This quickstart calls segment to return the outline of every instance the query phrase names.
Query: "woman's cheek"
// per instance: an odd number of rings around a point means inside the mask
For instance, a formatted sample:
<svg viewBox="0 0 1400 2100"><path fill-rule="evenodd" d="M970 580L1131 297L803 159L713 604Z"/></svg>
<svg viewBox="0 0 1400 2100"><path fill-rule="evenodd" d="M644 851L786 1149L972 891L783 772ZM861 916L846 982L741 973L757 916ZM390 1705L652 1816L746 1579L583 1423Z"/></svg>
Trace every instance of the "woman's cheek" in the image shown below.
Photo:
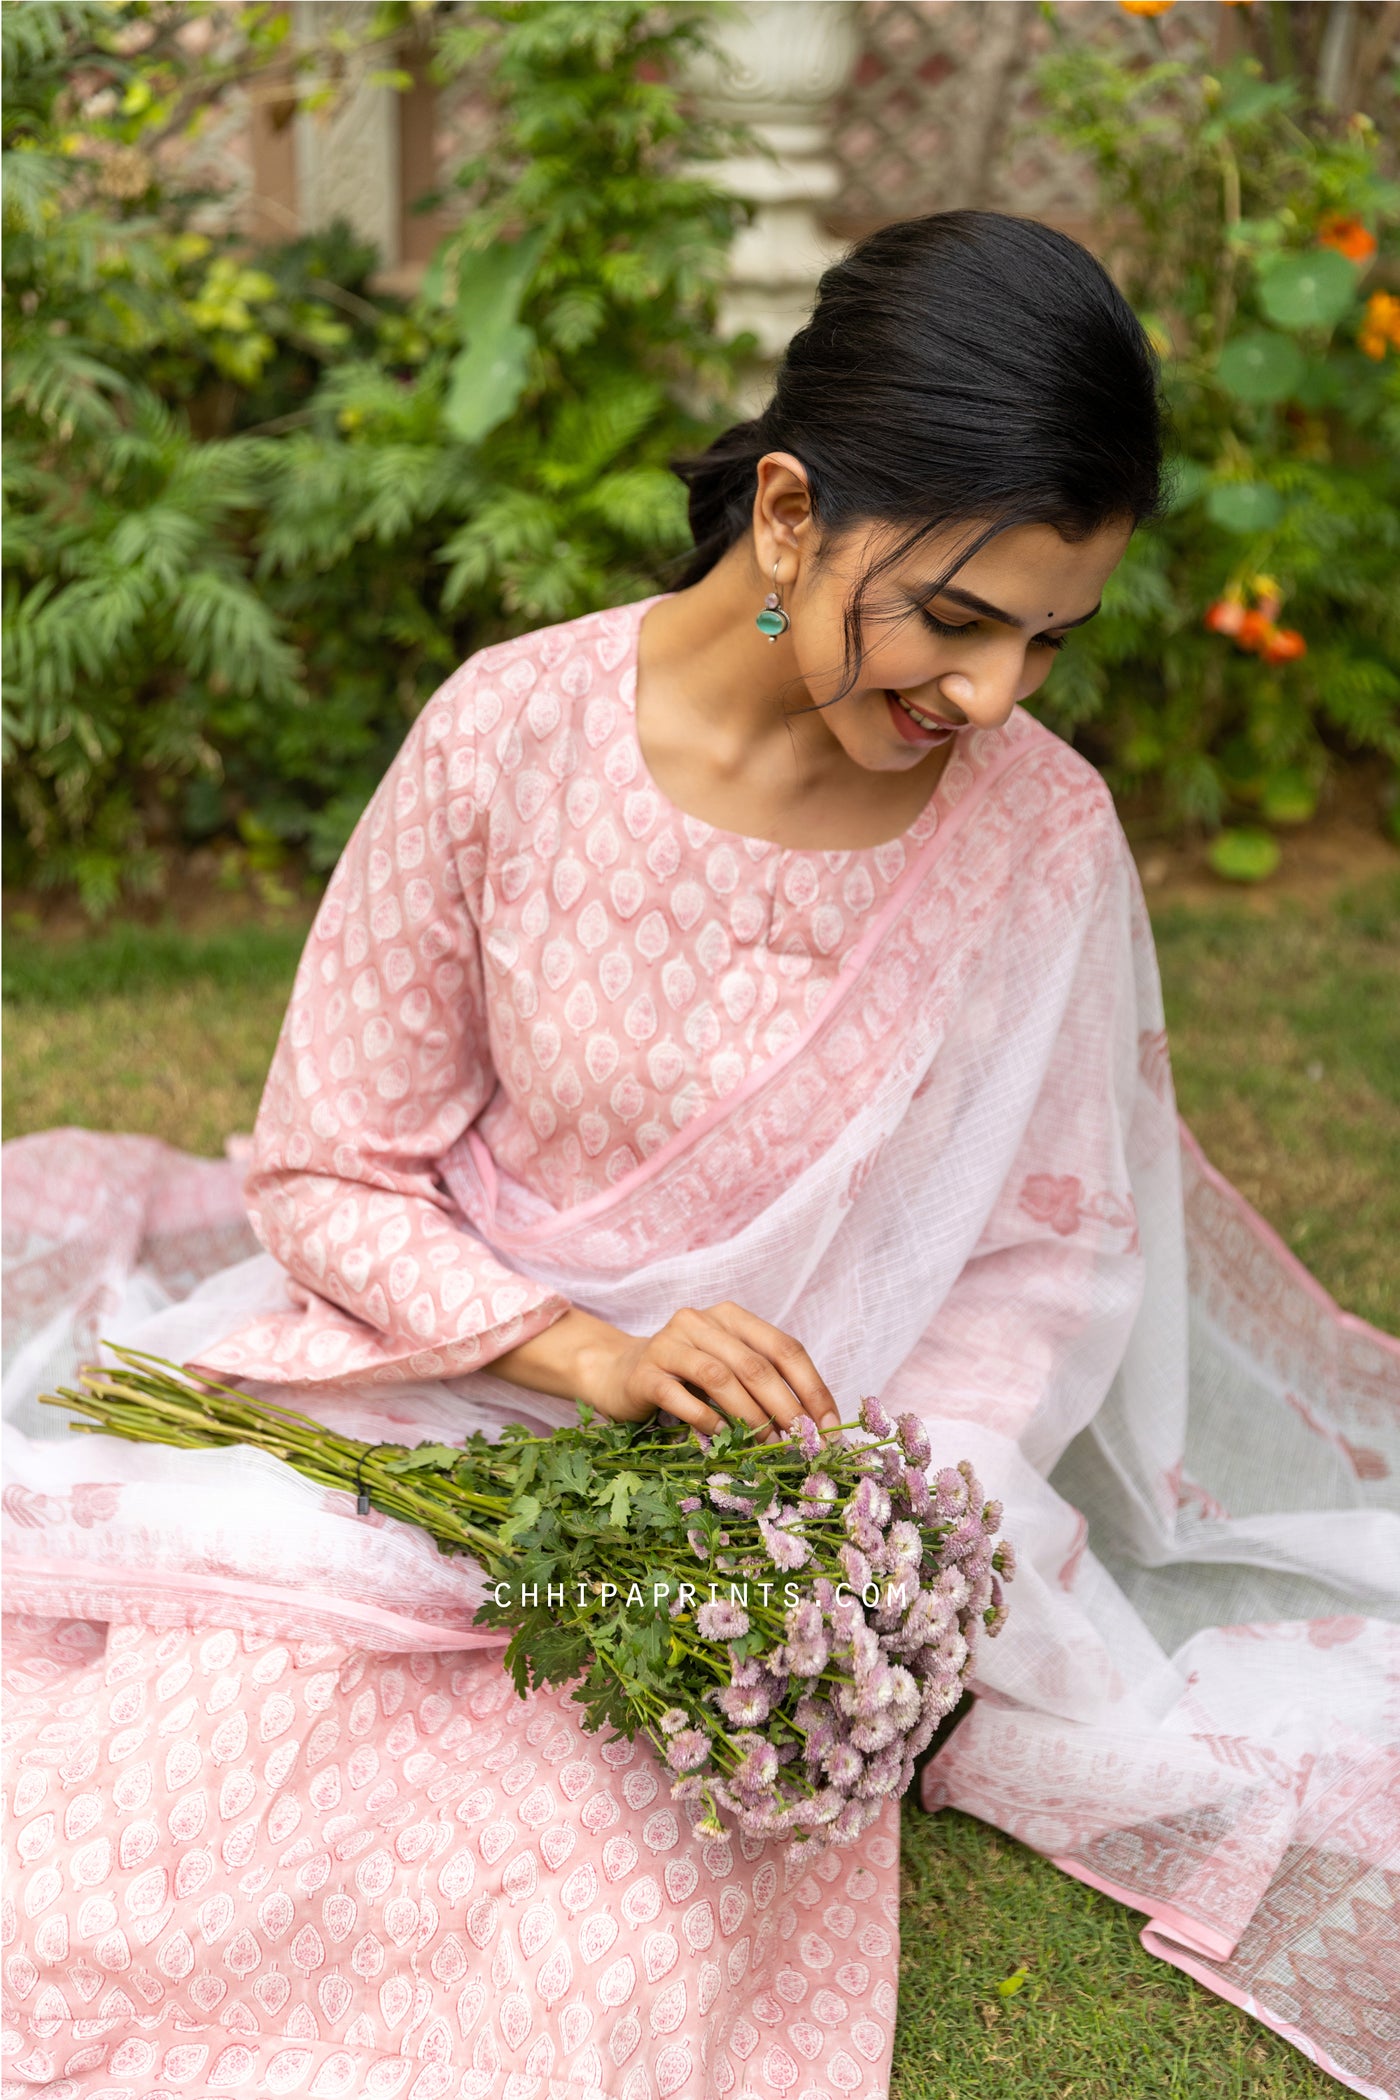
<svg viewBox="0 0 1400 2100"><path fill-rule="evenodd" d="M1018 704L1035 694L1045 683L1053 663L1052 655L1045 663L1038 663L1034 657L1028 657L1024 674L1018 688Z"/></svg>

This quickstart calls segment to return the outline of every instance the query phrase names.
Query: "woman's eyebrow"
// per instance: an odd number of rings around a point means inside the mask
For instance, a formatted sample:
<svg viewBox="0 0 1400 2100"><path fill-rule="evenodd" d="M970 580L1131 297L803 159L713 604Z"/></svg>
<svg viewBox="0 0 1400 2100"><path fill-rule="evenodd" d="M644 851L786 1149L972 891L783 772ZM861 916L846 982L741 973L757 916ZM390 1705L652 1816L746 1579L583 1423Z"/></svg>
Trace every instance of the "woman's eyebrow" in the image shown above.
<svg viewBox="0 0 1400 2100"><path fill-rule="evenodd" d="M991 604L972 593L948 584L935 593L927 594L950 600L962 607L1019 630L1026 625L1007 612ZM1057 628L1067 629L1079 626L1094 618L1101 608L1101 601L1093 609L1073 620L1053 620L1049 623Z"/></svg>

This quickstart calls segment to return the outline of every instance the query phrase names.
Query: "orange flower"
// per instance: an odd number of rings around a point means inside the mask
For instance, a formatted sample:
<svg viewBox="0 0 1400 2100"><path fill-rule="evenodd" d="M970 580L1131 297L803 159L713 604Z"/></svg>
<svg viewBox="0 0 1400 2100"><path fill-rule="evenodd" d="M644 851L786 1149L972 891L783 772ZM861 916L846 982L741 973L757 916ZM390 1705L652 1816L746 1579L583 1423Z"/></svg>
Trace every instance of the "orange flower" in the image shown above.
<svg viewBox="0 0 1400 2100"><path fill-rule="evenodd" d="M1307 653L1307 644L1302 634L1295 629L1272 629L1261 651L1264 662L1272 664L1282 663L1302 657Z"/></svg>
<svg viewBox="0 0 1400 2100"><path fill-rule="evenodd" d="M1174 4L1176 0L1117 0L1121 10L1133 16L1151 17L1163 14Z"/></svg>
<svg viewBox="0 0 1400 2100"><path fill-rule="evenodd" d="M1378 290L1368 299L1357 340L1363 354L1378 361L1384 357L1388 347L1400 348L1400 297Z"/></svg>
<svg viewBox="0 0 1400 2100"><path fill-rule="evenodd" d="M1318 226L1318 244L1337 250L1358 266L1369 262L1377 252L1377 241L1359 218L1332 213L1324 216Z"/></svg>
<svg viewBox="0 0 1400 2100"><path fill-rule="evenodd" d="M1256 608L1266 621L1276 620L1282 604L1282 593L1278 584L1272 577L1265 575L1256 575L1251 582L1250 588L1256 602Z"/></svg>
<svg viewBox="0 0 1400 2100"><path fill-rule="evenodd" d="M1208 608L1204 616L1204 624L1209 631L1230 636L1238 636L1246 617L1244 605L1238 599L1224 598L1213 602Z"/></svg>
<svg viewBox="0 0 1400 2100"><path fill-rule="evenodd" d="M1244 614L1235 637L1237 644L1241 649L1254 653L1261 652L1269 642L1274 632L1271 622L1257 610L1250 610Z"/></svg>

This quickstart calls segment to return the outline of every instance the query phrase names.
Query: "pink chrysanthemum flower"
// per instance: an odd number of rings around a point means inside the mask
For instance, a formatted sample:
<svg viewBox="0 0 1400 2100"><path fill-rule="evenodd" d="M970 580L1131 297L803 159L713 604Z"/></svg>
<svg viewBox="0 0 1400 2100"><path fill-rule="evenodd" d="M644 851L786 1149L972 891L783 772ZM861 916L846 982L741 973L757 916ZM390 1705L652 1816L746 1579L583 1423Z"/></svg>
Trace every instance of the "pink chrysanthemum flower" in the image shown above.
<svg viewBox="0 0 1400 2100"><path fill-rule="evenodd" d="M697 1613L697 1628L703 1638L716 1641L727 1641L741 1638L748 1633L750 1625L749 1617L740 1604L732 1600L719 1599L708 1601L700 1607Z"/></svg>
<svg viewBox="0 0 1400 2100"><path fill-rule="evenodd" d="M780 1771L777 1753L773 1745L763 1738L751 1733L743 1733L734 1738L734 1746L743 1753L740 1765L736 1768L732 1782L735 1786L757 1792L771 1788Z"/></svg>
<svg viewBox="0 0 1400 2100"><path fill-rule="evenodd" d="M888 1438L894 1434L895 1424L876 1396L867 1396L860 1402L860 1422L869 1434L880 1439Z"/></svg>
<svg viewBox="0 0 1400 2100"><path fill-rule="evenodd" d="M807 1542L786 1529L761 1521L759 1527L764 1543L774 1567L782 1572L794 1572L804 1566L811 1557L811 1548Z"/></svg>
<svg viewBox="0 0 1400 2100"><path fill-rule="evenodd" d="M887 1714L882 1713L869 1720L856 1720L851 1727L850 1740L860 1750L868 1754L883 1750L897 1740L899 1731L893 1719Z"/></svg>
<svg viewBox="0 0 1400 2100"><path fill-rule="evenodd" d="M782 1652L789 1672L797 1677L815 1678L827 1667L830 1651L824 1639L819 1638L810 1642L788 1640Z"/></svg>
<svg viewBox="0 0 1400 2100"><path fill-rule="evenodd" d="M879 1800L899 1790L903 1761L897 1748L892 1744L864 1764L856 1789L858 1795L866 1799Z"/></svg>
<svg viewBox="0 0 1400 2100"><path fill-rule="evenodd" d="M865 1768L863 1758L850 1742L840 1741L832 1744L823 1757L822 1763L833 1786L848 1794L861 1778Z"/></svg>
<svg viewBox="0 0 1400 2100"><path fill-rule="evenodd" d="M753 1517L755 1505L751 1499L731 1492L733 1477L725 1473L717 1473L706 1478L711 1502L715 1508L747 1517Z"/></svg>
<svg viewBox="0 0 1400 2100"><path fill-rule="evenodd" d="M797 1416L790 1433L792 1440L800 1444L804 1456L811 1462L819 1458L822 1450L822 1440L815 1423L804 1411Z"/></svg>
<svg viewBox="0 0 1400 2100"><path fill-rule="evenodd" d="M675 1735L669 1743L666 1752L666 1760L671 1769L679 1774L696 1770L708 1761L711 1746L709 1738L699 1729L686 1729Z"/></svg>
<svg viewBox="0 0 1400 2100"><path fill-rule="evenodd" d="M968 1500L967 1484L957 1468L944 1468L938 1472L932 1484L936 1519L942 1524L959 1515L966 1509Z"/></svg>
<svg viewBox="0 0 1400 2100"><path fill-rule="evenodd" d="M847 1509L847 1531L851 1530L853 1516L856 1521L882 1529L890 1521L891 1507L889 1494L872 1476L866 1475L860 1481Z"/></svg>
<svg viewBox="0 0 1400 2100"><path fill-rule="evenodd" d="M909 1465L921 1471L930 1463L931 1451L926 1431L918 1417L911 1413L906 1413L899 1416L897 1428L900 1445Z"/></svg>
<svg viewBox="0 0 1400 2100"><path fill-rule="evenodd" d="M911 1467L905 1467L901 1485L903 1493L908 1501L914 1521L921 1523L928 1521L932 1507L927 1480L922 1470Z"/></svg>

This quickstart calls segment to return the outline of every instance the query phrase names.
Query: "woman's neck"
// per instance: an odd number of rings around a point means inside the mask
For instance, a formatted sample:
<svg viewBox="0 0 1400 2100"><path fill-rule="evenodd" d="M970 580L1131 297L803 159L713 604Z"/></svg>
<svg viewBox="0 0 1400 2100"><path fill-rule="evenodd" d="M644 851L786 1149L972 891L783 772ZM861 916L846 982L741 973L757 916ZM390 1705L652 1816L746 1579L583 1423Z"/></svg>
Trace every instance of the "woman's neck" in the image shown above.
<svg viewBox="0 0 1400 2100"><path fill-rule="evenodd" d="M643 618L638 641L636 724L642 755L657 786L680 810L727 831L795 849L846 850L874 847L904 833L935 789L951 747L936 751L914 771L896 775L872 772L855 764L832 733L798 673L787 636L768 642L753 625L764 594L755 586L745 548L734 548L698 583L655 604Z"/></svg>

